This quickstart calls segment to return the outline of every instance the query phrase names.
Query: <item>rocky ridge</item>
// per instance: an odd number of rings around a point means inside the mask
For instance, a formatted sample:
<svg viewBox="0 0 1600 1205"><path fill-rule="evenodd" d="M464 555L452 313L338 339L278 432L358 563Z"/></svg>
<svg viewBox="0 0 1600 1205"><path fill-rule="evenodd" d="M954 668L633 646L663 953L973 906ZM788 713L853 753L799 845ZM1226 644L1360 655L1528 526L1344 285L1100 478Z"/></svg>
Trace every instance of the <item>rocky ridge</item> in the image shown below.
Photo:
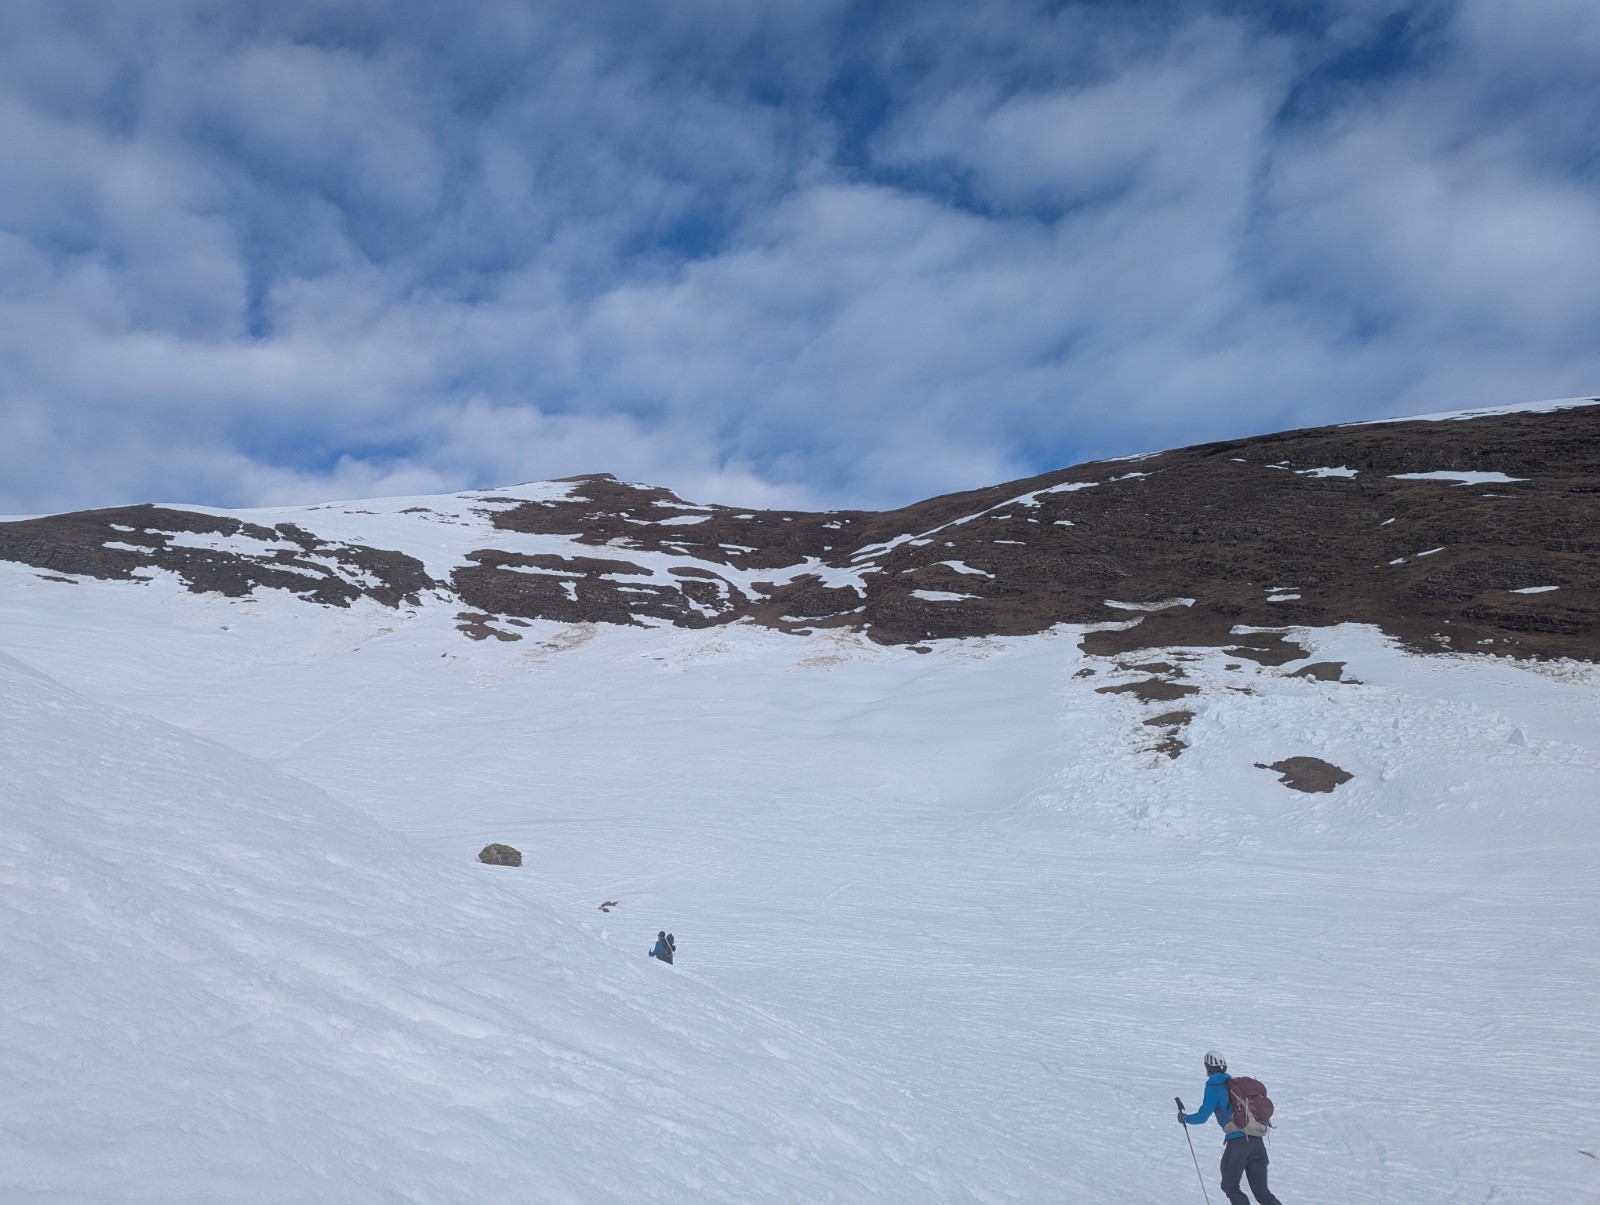
<svg viewBox="0 0 1600 1205"><path fill-rule="evenodd" d="M84 577L139 580L167 570L193 590L235 595L278 589L335 608L366 598L391 607L432 601L458 607L464 635L515 640L528 620L703 627L744 621L792 632L851 627L884 644L1040 632L1060 623L1091 625L1084 649L1113 657L1153 648L1216 647L1271 665L1303 656L1286 632L1350 621L1374 624L1415 651L1600 659L1600 405L1573 405L1310 429L1087 464L889 511L764 511L689 503L669 491L591 474L540 487L452 496L388 511L383 543L317 531L330 507L302 508L280 523L166 506L122 507L0 523L0 556L64 582ZM429 557L396 523L447 524L461 547L451 558Z"/></svg>

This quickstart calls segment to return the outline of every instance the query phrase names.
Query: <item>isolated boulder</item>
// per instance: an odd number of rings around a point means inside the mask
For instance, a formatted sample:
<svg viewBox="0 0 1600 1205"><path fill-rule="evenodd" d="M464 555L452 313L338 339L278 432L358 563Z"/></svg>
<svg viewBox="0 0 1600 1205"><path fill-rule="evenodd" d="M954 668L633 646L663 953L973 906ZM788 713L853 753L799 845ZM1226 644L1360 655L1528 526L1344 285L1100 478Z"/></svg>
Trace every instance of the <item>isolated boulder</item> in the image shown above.
<svg viewBox="0 0 1600 1205"><path fill-rule="evenodd" d="M508 845L497 843L491 843L483 848L478 857L479 862L491 865L501 865L517 867L522 866L522 855L518 850Z"/></svg>

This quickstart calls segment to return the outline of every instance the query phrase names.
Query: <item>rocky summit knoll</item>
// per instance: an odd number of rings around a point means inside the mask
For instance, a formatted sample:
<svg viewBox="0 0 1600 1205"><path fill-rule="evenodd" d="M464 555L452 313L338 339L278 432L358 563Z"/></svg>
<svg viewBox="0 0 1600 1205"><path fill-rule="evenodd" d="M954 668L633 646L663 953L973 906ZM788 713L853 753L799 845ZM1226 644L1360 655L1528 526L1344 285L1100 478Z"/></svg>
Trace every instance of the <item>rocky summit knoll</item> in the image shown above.
<svg viewBox="0 0 1600 1205"><path fill-rule="evenodd" d="M884 644L1039 632L1061 623L1093 625L1084 648L1107 656L1156 647L1229 647L1263 662L1293 659L1280 634L1296 626L1372 623L1414 650L1600 660L1600 405L1579 401L1540 407L1302 430L1092 463L889 511L767 511L688 503L665 489L624 483L604 474L454 496L233 514L145 504L0 523L0 556L64 583L86 578L148 580L166 571L196 590L235 596L275 589L330 607L371 599L388 606L455 605L466 636L514 640L528 620L705 627L744 621L792 632L851 627Z"/></svg>

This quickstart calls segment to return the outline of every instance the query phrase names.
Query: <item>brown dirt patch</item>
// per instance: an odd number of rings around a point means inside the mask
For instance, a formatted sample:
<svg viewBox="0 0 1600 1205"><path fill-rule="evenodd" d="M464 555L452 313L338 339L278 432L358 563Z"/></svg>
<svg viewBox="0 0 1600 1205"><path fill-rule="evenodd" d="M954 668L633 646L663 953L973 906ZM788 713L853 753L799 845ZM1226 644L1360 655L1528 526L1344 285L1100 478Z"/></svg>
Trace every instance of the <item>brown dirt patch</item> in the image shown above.
<svg viewBox="0 0 1600 1205"><path fill-rule="evenodd" d="M1317 662L1303 667L1288 676L1324 682L1336 682L1341 681L1345 663L1341 662Z"/></svg>
<svg viewBox="0 0 1600 1205"><path fill-rule="evenodd" d="M1143 703L1171 702L1200 692L1198 687L1156 678L1150 678L1144 680L1097 688L1095 693L1112 694L1132 694Z"/></svg>
<svg viewBox="0 0 1600 1205"><path fill-rule="evenodd" d="M1147 750L1163 754L1171 759L1176 759L1189 745L1177 736L1175 731L1169 731L1163 738Z"/></svg>
<svg viewBox="0 0 1600 1205"><path fill-rule="evenodd" d="M1224 650L1227 655L1241 657L1265 666L1280 666L1307 656L1307 650L1281 634L1257 633L1243 639L1237 644Z"/></svg>
<svg viewBox="0 0 1600 1205"><path fill-rule="evenodd" d="M1352 774L1324 760L1309 756L1295 756L1271 764L1255 763L1256 767L1272 770L1281 775L1279 781L1294 790L1309 793L1324 793L1333 791L1337 786L1352 779Z"/></svg>
<svg viewBox="0 0 1600 1205"><path fill-rule="evenodd" d="M1194 719L1194 712L1185 709L1168 712L1147 719L1142 722L1148 726L1163 726L1180 727L1188 724Z"/></svg>
<svg viewBox="0 0 1600 1205"><path fill-rule="evenodd" d="M1146 750L1163 754L1175 760L1189 745L1177 735L1181 729L1192 721L1194 713L1187 710L1176 710L1151 717L1143 721L1144 725L1165 729L1161 739Z"/></svg>
<svg viewBox="0 0 1600 1205"><path fill-rule="evenodd" d="M481 641L492 637L503 642L517 641L522 639L520 634L501 630L491 625L494 617L487 614L471 612L462 612L457 614L457 629L475 641Z"/></svg>

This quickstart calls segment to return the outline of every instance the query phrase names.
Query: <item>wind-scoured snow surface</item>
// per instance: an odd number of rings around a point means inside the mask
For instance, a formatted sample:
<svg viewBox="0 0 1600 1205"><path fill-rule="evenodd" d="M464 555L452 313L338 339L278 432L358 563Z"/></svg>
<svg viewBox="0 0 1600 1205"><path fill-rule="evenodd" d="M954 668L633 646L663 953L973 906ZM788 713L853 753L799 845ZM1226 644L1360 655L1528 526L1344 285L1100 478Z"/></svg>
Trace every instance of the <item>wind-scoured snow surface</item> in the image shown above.
<svg viewBox="0 0 1600 1205"><path fill-rule="evenodd" d="M1278 1106L1273 1188L1285 1202L1600 1202L1600 1051L1591 1034L1600 972L1600 677L1592 666L1406 655L1368 627L1304 632L1312 661L1345 663L1340 682L1193 649L1177 702L1097 691L1148 676L1079 651L1077 629L1020 639L938 642L931 653L869 645L854 634L531 624L517 643L463 639L452 606L318 608L271 590L239 601L188 593L177 581L64 583L0 564L0 911L0 1198L23 1201L1062 1201L1170 1205L1200 1193L1171 1097L1198 1103L1206 1048L1267 1083ZM1354 776L1326 794L1291 791L1264 764L1316 756ZM424 556L395 502L349 517L350 533ZM1152 750L1157 712L1191 711L1176 760ZM1190 1130L1214 1201L1221 1131ZM523 850L523 868L481 867L473 858L491 840ZM645 959L658 928L678 934L677 967ZM434 519L440 556L473 534Z"/></svg>

